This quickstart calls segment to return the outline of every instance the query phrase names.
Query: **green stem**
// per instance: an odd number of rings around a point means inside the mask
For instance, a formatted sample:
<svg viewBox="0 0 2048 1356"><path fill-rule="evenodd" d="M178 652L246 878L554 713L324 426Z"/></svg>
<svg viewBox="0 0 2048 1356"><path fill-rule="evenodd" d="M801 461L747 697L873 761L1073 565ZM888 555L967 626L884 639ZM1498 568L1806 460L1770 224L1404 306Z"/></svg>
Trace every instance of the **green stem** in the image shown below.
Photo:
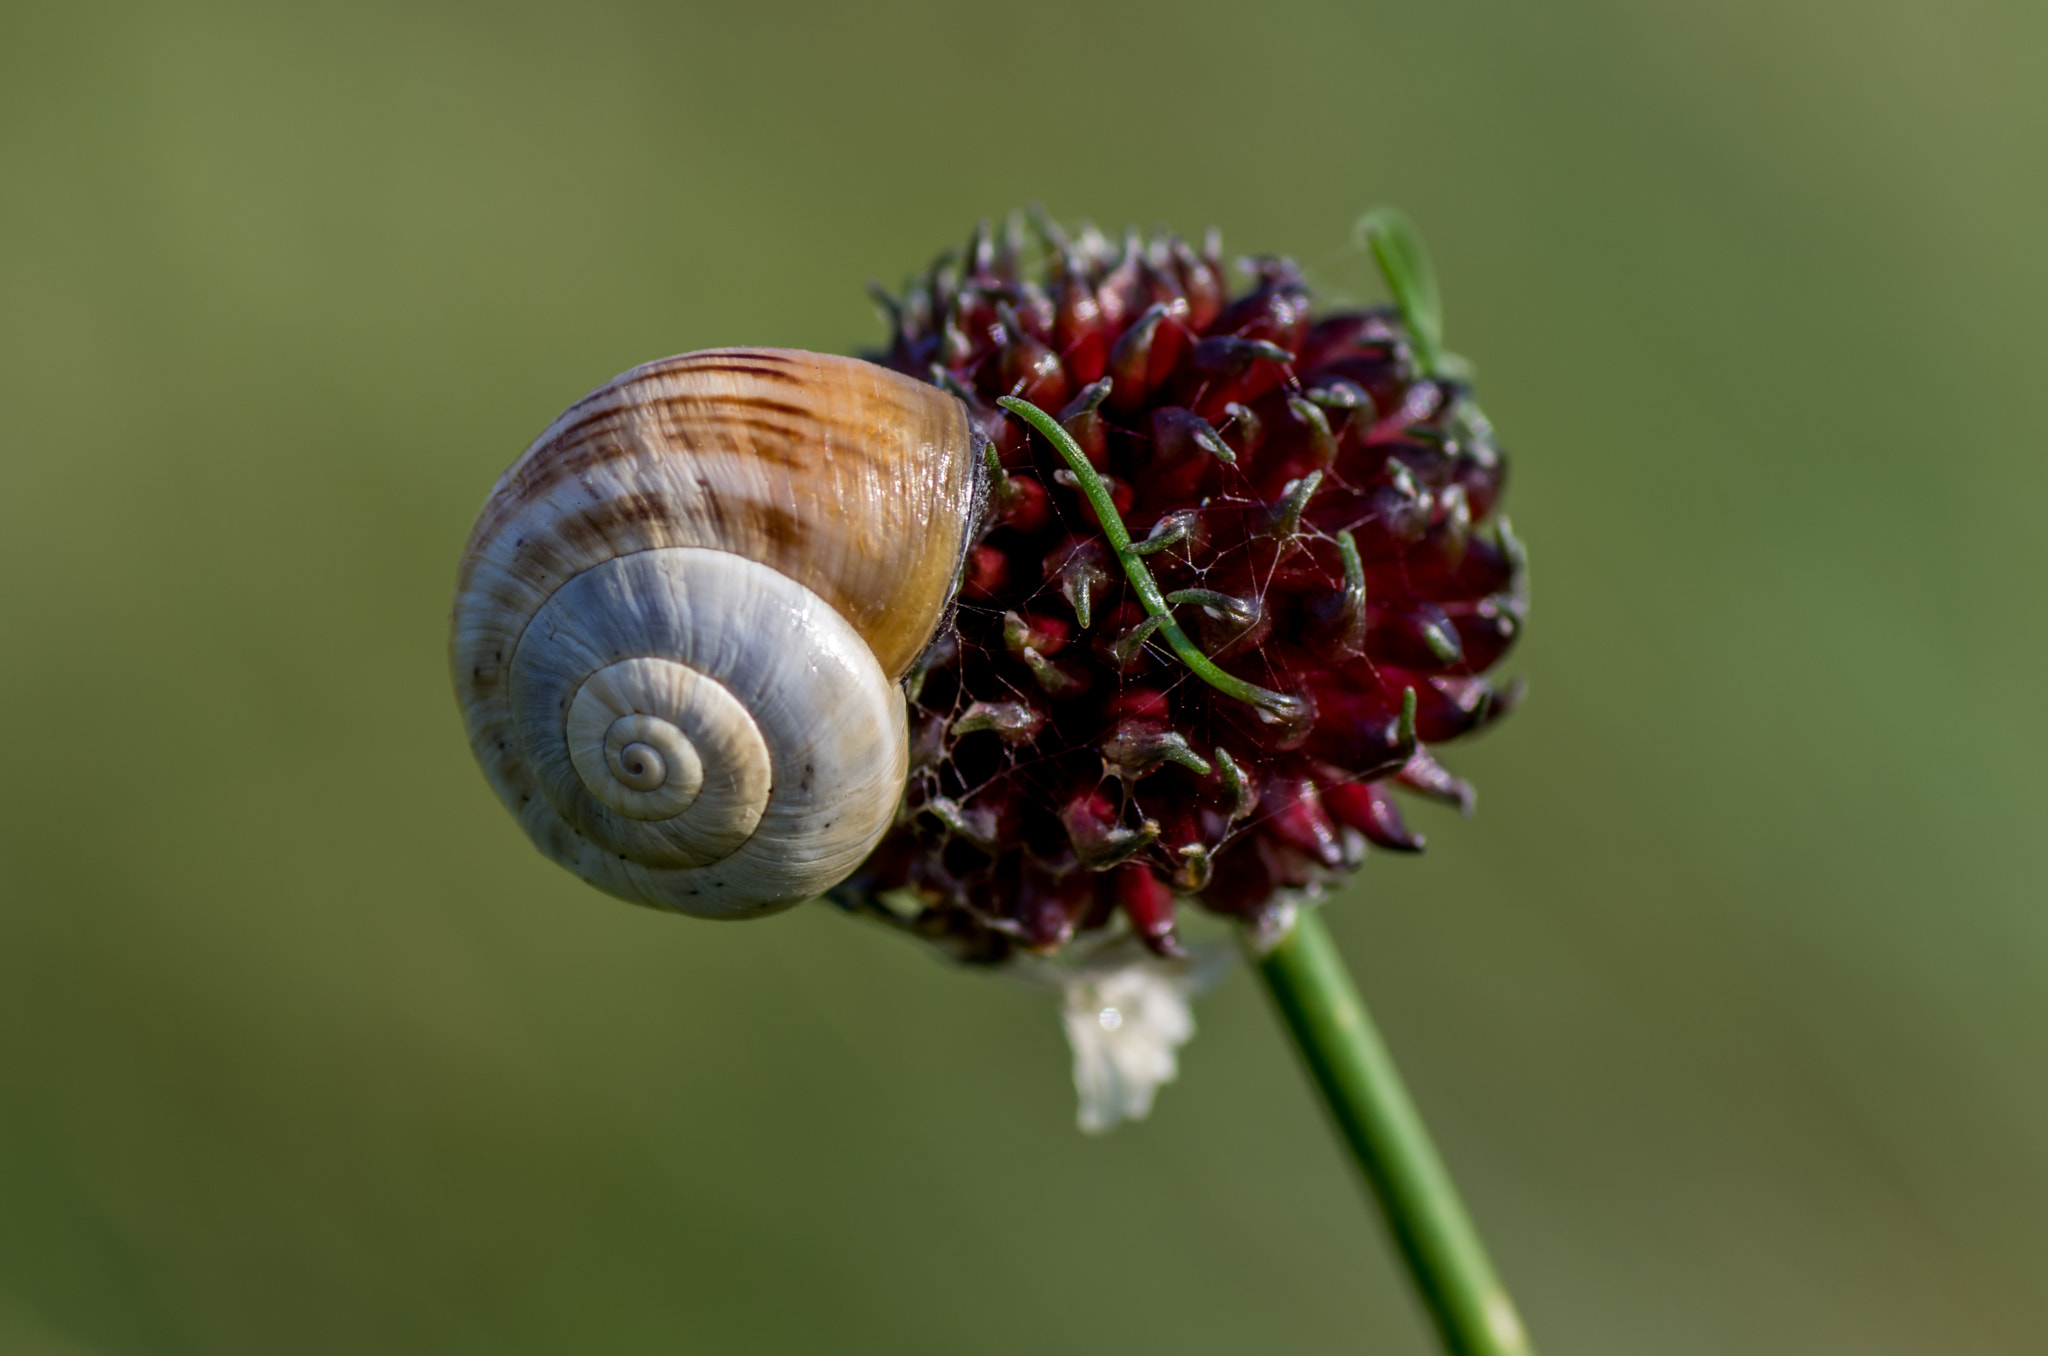
<svg viewBox="0 0 2048 1356"><path fill-rule="evenodd" d="M1500 1284L1452 1182L1318 912L1304 908L1290 933L1258 962L1258 968L1357 1163L1378 1200L1397 1245L1449 1351L1458 1356L1534 1356L1509 1295Z"/></svg>

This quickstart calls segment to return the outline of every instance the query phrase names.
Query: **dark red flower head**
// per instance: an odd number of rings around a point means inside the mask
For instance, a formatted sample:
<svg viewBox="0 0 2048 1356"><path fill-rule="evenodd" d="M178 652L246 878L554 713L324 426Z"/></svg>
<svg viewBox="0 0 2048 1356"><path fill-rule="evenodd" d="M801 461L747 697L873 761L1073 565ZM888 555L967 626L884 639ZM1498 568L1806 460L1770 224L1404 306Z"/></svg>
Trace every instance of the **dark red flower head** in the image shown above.
<svg viewBox="0 0 2048 1356"><path fill-rule="evenodd" d="M1428 268L1397 218L1383 217L1373 241L1400 306L1316 314L1302 274L1286 259L1247 260L1250 289L1231 296L1216 233L1197 251L1176 236L1128 234L1119 247L1089 228L1070 238L1046 222L1032 250L1018 221L998 238L984 227L890 306L895 332L879 361L959 394L992 442L988 506L964 569L954 624L910 677L912 771L899 823L836 897L847 907L880 914L974 961L1000 961L1017 948L1044 954L1120 922L1160 954L1176 953L1175 913L1188 904L1255 924L1359 865L1368 845L1419 851L1392 793L1396 787L1469 808L1472 791L1435 762L1430 749L1502 716L1518 693L1485 677L1518 635L1527 609L1522 552L1497 511L1506 464L1453 359L1440 354ZM1071 438L1070 455L996 401L1016 397L1054 415ZM1136 545L1125 555L1088 493L1093 488Z"/></svg>

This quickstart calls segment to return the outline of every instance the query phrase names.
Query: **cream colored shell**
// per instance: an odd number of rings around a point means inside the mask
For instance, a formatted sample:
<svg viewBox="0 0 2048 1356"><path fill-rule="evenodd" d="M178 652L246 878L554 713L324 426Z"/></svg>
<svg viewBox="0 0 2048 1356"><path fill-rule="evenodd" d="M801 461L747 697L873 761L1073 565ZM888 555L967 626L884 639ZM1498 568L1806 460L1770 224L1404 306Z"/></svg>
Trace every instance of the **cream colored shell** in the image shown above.
<svg viewBox="0 0 2048 1356"><path fill-rule="evenodd" d="M902 676L943 619L969 537L976 485L975 440L963 405L933 388L858 360L781 350L720 350L660 360L624 374L568 409L505 474L484 507L465 551L453 612L451 663L472 746L491 784L539 848L595 886L629 899L711 917L753 917L811 898L852 872L892 821L907 768Z"/></svg>

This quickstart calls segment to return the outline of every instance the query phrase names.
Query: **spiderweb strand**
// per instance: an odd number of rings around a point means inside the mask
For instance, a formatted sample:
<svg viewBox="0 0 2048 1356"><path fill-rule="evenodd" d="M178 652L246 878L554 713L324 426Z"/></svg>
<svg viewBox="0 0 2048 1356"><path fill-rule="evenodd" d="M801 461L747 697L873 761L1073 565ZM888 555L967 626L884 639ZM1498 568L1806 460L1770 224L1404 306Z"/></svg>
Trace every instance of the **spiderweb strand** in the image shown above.
<svg viewBox="0 0 2048 1356"><path fill-rule="evenodd" d="M1118 560L1147 613L1158 620L1157 631L1181 661L1211 687L1258 710L1262 718L1276 722L1298 721L1307 714L1302 699L1253 684L1225 672L1198 648L1177 622L1115 507L1106 484L1068 432L1046 411L1022 399L1007 396L996 399L999 405L1037 430L1059 451L1093 509Z"/></svg>

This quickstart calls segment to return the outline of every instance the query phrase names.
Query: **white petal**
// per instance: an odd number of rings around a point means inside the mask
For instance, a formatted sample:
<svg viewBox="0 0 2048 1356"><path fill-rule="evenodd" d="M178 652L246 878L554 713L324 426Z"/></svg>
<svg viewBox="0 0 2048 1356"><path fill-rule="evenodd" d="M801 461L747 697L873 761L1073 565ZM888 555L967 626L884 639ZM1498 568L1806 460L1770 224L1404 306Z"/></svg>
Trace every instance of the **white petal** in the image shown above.
<svg viewBox="0 0 2048 1356"><path fill-rule="evenodd" d="M1177 1077L1177 1052L1195 1033L1188 999L1194 983L1186 966L1175 971L1157 962L1137 961L1119 970L1075 976L1066 987L1061 1017L1074 1054L1074 1080L1079 1099L1078 1123L1083 1131L1100 1134L1126 1119L1141 1119L1149 1113L1158 1086Z"/></svg>
<svg viewBox="0 0 2048 1356"><path fill-rule="evenodd" d="M1173 961L1155 956L1127 934L1091 947L1074 947L1054 959L1018 956L1005 965L1003 973L1034 986L1056 989L1062 996L1062 1022L1074 1054L1074 1079L1079 1099L1078 1123L1083 1131L1100 1134L1122 1121L1147 1116L1159 1086L1177 1076L1177 1052L1195 1033L1189 1000L1214 986L1239 958L1235 935L1225 932L1211 937L1183 937L1191 954Z"/></svg>

